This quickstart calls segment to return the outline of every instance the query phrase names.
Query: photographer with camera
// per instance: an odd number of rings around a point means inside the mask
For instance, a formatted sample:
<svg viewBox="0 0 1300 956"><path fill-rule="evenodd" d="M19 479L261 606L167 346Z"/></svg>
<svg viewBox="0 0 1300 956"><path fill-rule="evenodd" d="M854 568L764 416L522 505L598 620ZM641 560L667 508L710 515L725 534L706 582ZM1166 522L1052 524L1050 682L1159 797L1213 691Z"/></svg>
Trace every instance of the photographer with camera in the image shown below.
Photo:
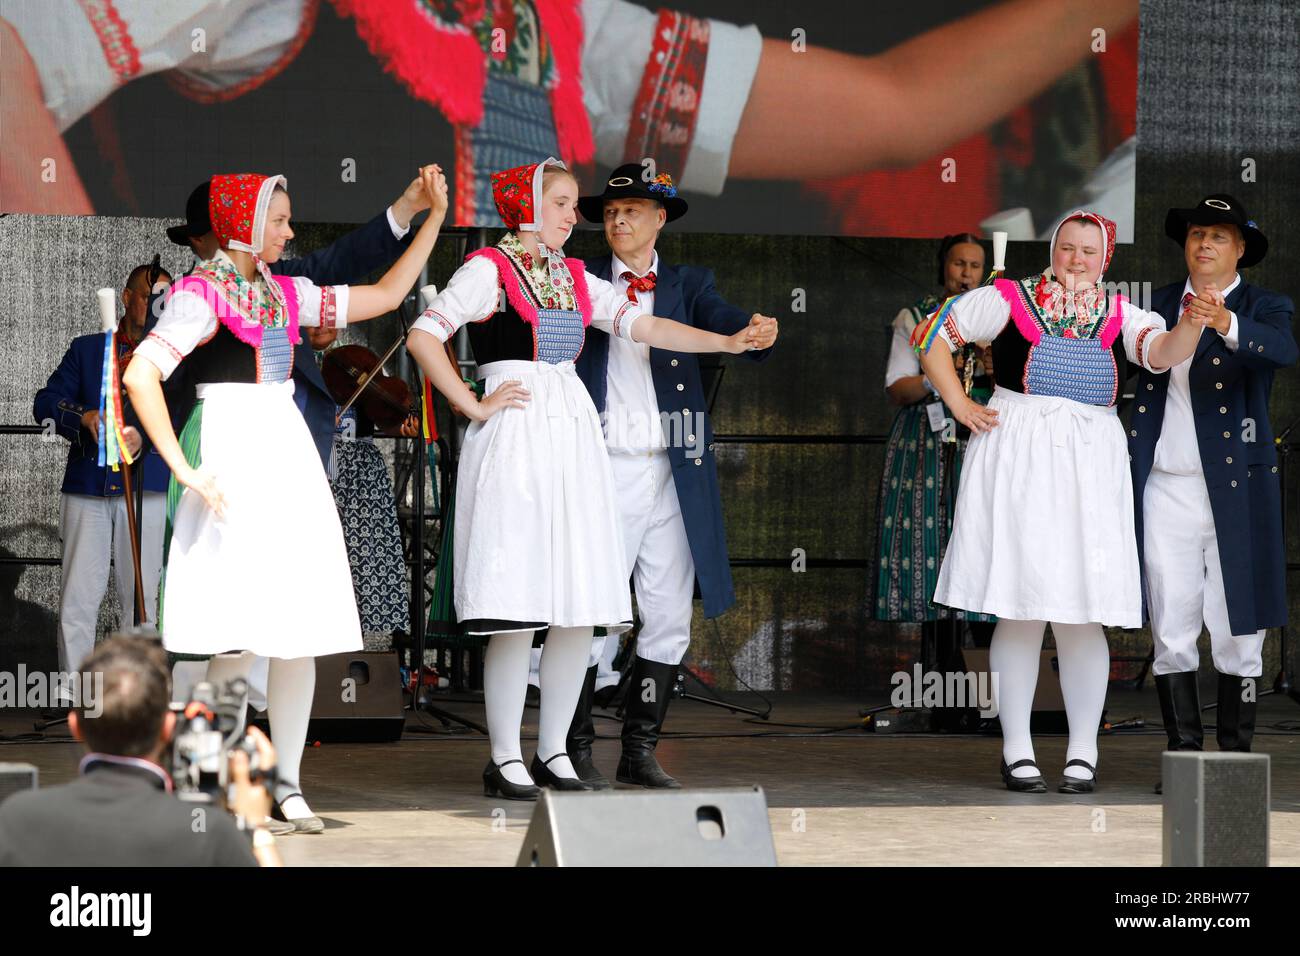
<svg viewBox="0 0 1300 956"><path fill-rule="evenodd" d="M96 695L102 709L99 717L88 717L83 706L69 713L69 728L87 748L76 781L13 795L0 806L0 866L282 866L271 832L265 827L272 800L262 777L273 774L275 753L268 739L255 727L248 732L255 759L244 748L231 748L229 757L230 817L216 803L186 802L174 796L174 781L166 766L178 715L169 709L170 683L166 654L157 640L119 635L102 642L81 667L103 685ZM250 775L250 764L263 769Z"/></svg>

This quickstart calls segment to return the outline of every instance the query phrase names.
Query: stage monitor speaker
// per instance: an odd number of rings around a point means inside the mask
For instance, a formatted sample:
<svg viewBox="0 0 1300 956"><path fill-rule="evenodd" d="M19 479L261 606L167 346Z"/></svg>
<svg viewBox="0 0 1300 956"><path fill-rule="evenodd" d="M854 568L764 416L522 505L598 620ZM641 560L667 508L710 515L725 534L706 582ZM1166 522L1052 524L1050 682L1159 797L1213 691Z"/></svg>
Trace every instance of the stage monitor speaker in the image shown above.
<svg viewBox="0 0 1300 956"><path fill-rule="evenodd" d="M1226 866L1267 866L1270 794L1270 756L1246 753L1164 752L1162 762L1163 816L1163 865L1168 866L1215 867Z"/></svg>
<svg viewBox="0 0 1300 956"><path fill-rule="evenodd" d="M4 802L8 797L20 792L37 788L39 779L38 768L32 764L0 762L0 803Z"/></svg>
<svg viewBox="0 0 1300 956"><path fill-rule="evenodd" d="M400 739L405 723L397 652L353 652L317 657L315 692L307 739L334 742L369 742L392 741Z"/></svg>
<svg viewBox="0 0 1300 956"><path fill-rule="evenodd" d="M1031 733L1067 732L1068 726L1059 676L1059 665L1056 650L1042 650L1040 654L1040 666L1031 713ZM962 652L966 668L978 674L988 674L990 652L988 648L965 648Z"/></svg>
<svg viewBox="0 0 1300 956"><path fill-rule="evenodd" d="M617 791L564 793L544 789L526 834L516 866L776 866L776 858L764 791L757 787L666 791Z"/></svg>

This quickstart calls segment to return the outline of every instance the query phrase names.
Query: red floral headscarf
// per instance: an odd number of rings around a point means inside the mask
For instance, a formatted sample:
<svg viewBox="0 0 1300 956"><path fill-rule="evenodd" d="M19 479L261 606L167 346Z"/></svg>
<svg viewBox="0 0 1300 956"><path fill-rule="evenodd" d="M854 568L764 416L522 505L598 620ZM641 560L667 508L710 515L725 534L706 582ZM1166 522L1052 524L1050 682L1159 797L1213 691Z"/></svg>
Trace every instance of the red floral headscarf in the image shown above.
<svg viewBox="0 0 1300 956"><path fill-rule="evenodd" d="M268 176L252 173L215 175L210 179L209 212L212 225L223 247L256 254L260 254L271 196L277 186L287 189L287 181L283 175Z"/></svg>
<svg viewBox="0 0 1300 956"><path fill-rule="evenodd" d="M498 211L507 228L518 231L539 231L541 227L539 211L542 203L543 175L545 167L552 166L567 169L563 162L549 156L545 161L493 173L491 179L494 200Z"/></svg>
<svg viewBox="0 0 1300 956"><path fill-rule="evenodd" d="M1094 212L1077 210L1062 219L1052 234L1048 255L1054 260L1055 247L1060 230L1067 221L1083 219L1096 225L1101 229L1105 244L1105 248L1101 270L1095 282L1084 288L1066 288L1053 271L1051 263L1038 278L1034 290L1034 298L1039 307L1056 325L1065 326L1073 320L1092 322L1100 318L1109 306L1102 280L1114 253L1116 238L1116 223ZM1066 337L1073 337L1074 331L1065 331Z"/></svg>
<svg viewBox="0 0 1300 956"><path fill-rule="evenodd" d="M1082 210L1076 210L1063 218L1052 234L1049 249L1049 257L1054 258L1055 246L1060 230L1064 224L1072 220L1083 219L1095 224L1101 229L1105 242L1105 252L1101 269L1101 273L1096 280L1099 284L1110 264L1115 249L1117 229L1115 222L1102 216L1098 213Z"/></svg>

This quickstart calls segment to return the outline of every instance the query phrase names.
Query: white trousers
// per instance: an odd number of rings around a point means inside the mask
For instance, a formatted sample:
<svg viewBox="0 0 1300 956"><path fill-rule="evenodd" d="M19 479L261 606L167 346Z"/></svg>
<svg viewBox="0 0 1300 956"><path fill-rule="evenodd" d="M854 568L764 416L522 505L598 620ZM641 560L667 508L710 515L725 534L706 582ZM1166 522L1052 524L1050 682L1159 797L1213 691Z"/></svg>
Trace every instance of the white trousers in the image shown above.
<svg viewBox="0 0 1300 956"><path fill-rule="evenodd" d="M1187 476L1152 470L1143 492L1144 557L1150 615L1155 647L1154 674L1197 671L1199 664L1197 645L1203 622L1210 634L1214 667L1219 673L1244 677L1262 676L1262 652L1265 630L1235 636L1231 631L1214 520L1203 475Z"/></svg>
<svg viewBox="0 0 1300 956"><path fill-rule="evenodd" d="M636 655L663 664L678 664L684 657L689 643L695 578L695 570L667 453L662 451L645 454L610 454L627 563L630 569L641 625L637 635ZM604 638L594 638L590 664L595 664L604 652Z"/></svg>
<svg viewBox="0 0 1300 956"><path fill-rule="evenodd" d="M94 648L99 610L105 593L111 563L121 608L121 625L128 628L133 620L135 582L126 507L123 495L106 497L63 493L60 510L60 535L62 546L61 589L58 634L59 670L76 671ZM167 496L161 492L146 492L143 496L141 552L142 585L147 622L156 624L156 600L162 564L162 547Z"/></svg>

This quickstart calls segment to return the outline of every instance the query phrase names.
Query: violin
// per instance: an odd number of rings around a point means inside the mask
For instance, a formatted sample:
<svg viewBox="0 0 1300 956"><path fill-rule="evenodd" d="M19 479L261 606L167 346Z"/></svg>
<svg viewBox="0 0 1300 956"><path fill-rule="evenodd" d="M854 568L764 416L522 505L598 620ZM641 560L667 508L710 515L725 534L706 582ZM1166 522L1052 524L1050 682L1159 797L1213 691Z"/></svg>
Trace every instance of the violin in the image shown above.
<svg viewBox="0 0 1300 956"><path fill-rule="evenodd" d="M382 368L382 360L376 353L361 345L346 345L332 349L325 353L321 366L322 375L335 402L341 406L358 404L362 413L380 429L397 428L411 416L419 414L419 408L414 395L407 382L398 377L386 374Z"/></svg>

